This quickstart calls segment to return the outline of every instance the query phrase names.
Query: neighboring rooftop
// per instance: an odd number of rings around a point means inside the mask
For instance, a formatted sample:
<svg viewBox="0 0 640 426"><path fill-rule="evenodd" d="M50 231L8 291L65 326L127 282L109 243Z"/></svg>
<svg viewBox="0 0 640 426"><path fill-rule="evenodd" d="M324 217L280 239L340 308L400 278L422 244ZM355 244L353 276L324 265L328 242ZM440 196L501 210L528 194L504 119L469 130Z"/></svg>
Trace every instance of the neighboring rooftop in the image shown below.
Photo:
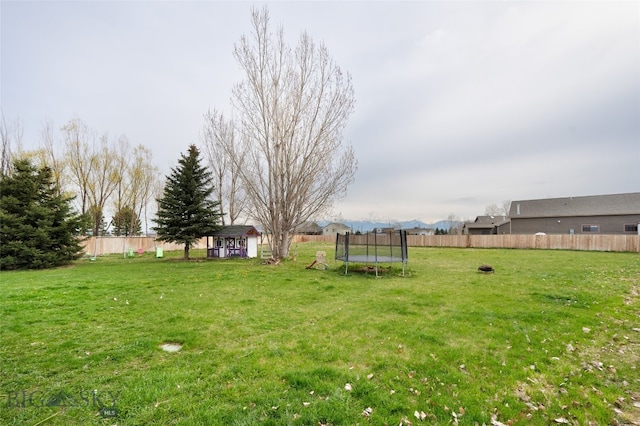
<svg viewBox="0 0 640 426"><path fill-rule="evenodd" d="M537 200L528 200L512 201L509 216L513 218L544 217L585 216L619 215L636 214L640 214L640 192L636 193L630 193L590 196L541 199Z"/></svg>
<svg viewBox="0 0 640 426"><path fill-rule="evenodd" d="M469 229L491 229L499 226L509 222L510 221L509 217L501 215L496 216L477 216L474 222L468 222L464 224L464 228Z"/></svg>

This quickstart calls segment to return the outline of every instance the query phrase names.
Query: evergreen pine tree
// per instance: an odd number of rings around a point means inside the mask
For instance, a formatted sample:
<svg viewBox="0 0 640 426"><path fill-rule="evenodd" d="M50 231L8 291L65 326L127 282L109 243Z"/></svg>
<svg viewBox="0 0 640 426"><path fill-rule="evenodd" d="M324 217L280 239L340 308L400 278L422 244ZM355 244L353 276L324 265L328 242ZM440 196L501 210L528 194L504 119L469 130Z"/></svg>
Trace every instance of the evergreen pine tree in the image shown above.
<svg viewBox="0 0 640 426"><path fill-rule="evenodd" d="M51 169L47 167L37 168L32 165L29 160L19 160L14 163L14 170L11 175L2 177L0 181L0 269L40 269L62 265L80 257L83 250L78 234L81 224L81 217L73 211L71 204L72 198L64 196L54 183Z"/></svg>
<svg viewBox="0 0 640 426"><path fill-rule="evenodd" d="M158 234L157 240L184 244L184 259L188 259L191 246L199 239L219 229L222 215L219 210L219 203L210 198L214 188L211 184L211 173L200 165L199 151L195 145L191 145L187 155L182 154L177 167L172 169L170 174L167 178L162 198L157 200L159 204L156 219L157 226L153 228Z"/></svg>
<svg viewBox="0 0 640 426"><path fill-rule="evenodd" d="M123 236L140 235L142 231L141 222L137 215L131 207L123 206L112 218L112 222L114 226L113 231L113 235L118 236Z"/></svg>

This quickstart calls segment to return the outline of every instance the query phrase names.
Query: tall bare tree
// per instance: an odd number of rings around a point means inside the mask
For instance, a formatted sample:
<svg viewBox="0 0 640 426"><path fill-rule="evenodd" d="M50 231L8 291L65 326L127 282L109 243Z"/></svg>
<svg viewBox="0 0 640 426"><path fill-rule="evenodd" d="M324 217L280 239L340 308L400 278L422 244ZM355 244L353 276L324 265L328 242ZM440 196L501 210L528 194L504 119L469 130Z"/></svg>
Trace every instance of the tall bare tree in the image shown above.
<svg viewBox="0 0 640 426"><path fill-rule="evenodd" d="M150 150L142 145L134 147L132 160L127 170L127 180L129 184L128 203L137 218L141 218L144 209L145 233L148 227L147 212L148 205L154 195L154 186L157 184L159 171L157 167L152 164L152 154ZM135 224L131 223L132 230Z"/></svg>
<svg viewBox="0 0 640 426"><path fill-rule="evenodd" d="M152 152L141 144L132 150L125 135L115 138L109 138L106 133L98 140L94 132L79 118L73 118L61 128L64 141L63 145L58 147L55 127L51 121L47 121L43 126L41 133L41 146L36 150L23 151L21 146L22 128L18 120L7 125L3 115L0 122L0 135L2 139L2 161L18 158L28 159L34 165L51 169L56 190L65 192L70 196L75 195L78 211L90 221L95 236L103 229L103 218L107 214L106 209L113 207L115 213L126 207L131 209L139 219L144 209L145 224L149 223L146 217L148 205L154 196L154 187L158 181L158 170L152 163ZM10 163L1 173L8 173Z"/></svg>
<svg viewBox="0 0 640 426"><path fill-rule="evenodd" d="M511 200L504 200L502 203L502 207L505 216L508 216L510 212Z"/></svg>
<svg viewBox="0 0 640 426"><path fill-rule="evenodd" d="M205 122L202 135L203 142L209 167L216 182L214 192L221 210L224 214L222 218L222 225L226 224L225 217L228 216L229 225L233 225L246 210L247 202L247 197L241 182L240 172L244 165L244 154L239 150L243 147L235 137L234 123L225 119L222 113L215 110L205 113Z"/></svg>
<svg viewBox="0 0 640 426"><path fill-rule="evenodd" d="M131 218L132 223L128 224L129 229L139 229L133 221L140 220L144 209L145 222L148 222L146 216L147 206L153 195L152 190L159 171L157 167L152 164L152 152L143 145L139 145L130 150L128 140L123 135L118 140L112 153L114 168L112 172L112 181L116 184L111 196L113 204L114 214L131 211L133 215L128 213L124 216Z"/></svg>
<svg viewBox="0 0 640 426"><path fill-rule="evenodd" d="M449 234L456 235L461 234L462 229L461 227L461 223L458 219L456 215L454 213L450 213L447 217L447 221L449 225Z"/></svg>
<svg viewBox="0 0 640 426"><path fill-rule="evenodd" d="M22 148L22 141L23 131L20 120L17 119L7 124L3 113L0 112L0 178L1 178L10 174L13 168L14 154L19 153Z"/></svg>
<svg viewBox="0 0 640 426"><path fill-rule="evenodd" d="M495 204L487 205L485 208L485 215L494 216L507 216L509 213L511 201L510 200L506 200L502 202L501 207Z"/></svg>
<svg viewBox="0 0 640 426"><path fill-rule="evenodd" d="M485 215L490 216L498 216L503 215L502 208L499 207L495 204L490 204L492 205L487 205L485 208Z"/></svg>
<svg viewBox="0 0 640 426"><path fill-rule="evenodd" d="M349 117L354 109L355 98L350 76L343 73L331 57L323 44L316 45L308 34L303 33L294 49L286 43L282 28L274 34L270 30L268 9L252 9L252 32L250 37L243 36L234 49L234 56L244 72L246 78L234 87L232 99L237 118L237 124L245 163L238 170L252 205L250 214L262 224L271 236L270 243L274 257L286 257L296 228L311 218L329 209L335 200L345 194L348 186L354 179L357 163L353 149L342 145L343 132ZM238 164L240 160L236 155L233 161Z"/></svg>
<svg viewBox="0 0 640 426"><path fill-rule="evenodd" d="M88 127L78 118L74 118L61 128L65 136L65 161L68 177L73 186L77 196L76 200L79 204L79 212L84 215L88 212L89 204L89 188L91 164L91 158L92 154L89 143L91 137Z"/></svg>
<svg viewBox="0 0 640 426"><path fill-rule="evenodd" d="M122 136L117 141L114 150L114 159L118 164L114 171L113 178L115 185L112 196L113 206L116 213L125 207L129 207L129 196L131 189L131 183L127 177L129 168L131 167L130 150L129 142L126 137Z"/></svg>
<svg viewBox="0 0 640 426"><path fill-rule="evenodd" d="M128 150L128 143L120 138L119 145L124 152L119 154L117 146L110 146L108 137L105 133L100 139L99 145L95 146L90 158L88 194L94 216L92 221L93 225L93 235L98 236L101 231L103 222L105 215L105 207L109 198L123 179L123 171L126 167L126 150Z"/></svg>
<svg viewBox="0 0 640 426"><path fill-rule="evenodd" d="M51 169L54 186L57 190L61 192L59 195L63 192L65 187L64 172L65 166L63 156L56 152L55 133L55 128L52 121L47 121L42 128L41 134L42 152L43 156L42 160L44 164Z"/></svg>
<svg viewBox="0 0 640 426"><path fill-rule="evenodd" d="M10 174L12 164L11 145L11 141L5 118L3 112L0 116L0 179Z"/></svg>
<svg viewBox="0 0 640 426"><path fill-rule="evenodd" d="M90 215L94 236L99 235L103 228L103 222L107 202L123 178L123 172L126 168L126 158L129 145L124 136L120 137L116 144L111 144L106 133L97 141L94 133L78 118L73 118L62 129L65 134L65 162L70 182L75 186L78 198L80 212L84 215Z"/></svg>

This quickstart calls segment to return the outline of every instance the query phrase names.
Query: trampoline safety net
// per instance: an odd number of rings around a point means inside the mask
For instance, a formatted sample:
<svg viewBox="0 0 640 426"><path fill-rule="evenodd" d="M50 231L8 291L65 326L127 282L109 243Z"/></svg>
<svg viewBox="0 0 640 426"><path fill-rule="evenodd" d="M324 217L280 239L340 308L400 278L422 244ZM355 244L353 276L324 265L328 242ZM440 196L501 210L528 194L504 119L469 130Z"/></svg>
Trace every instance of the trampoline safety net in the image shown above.
<svg viewBox="0 0 640 426"><path fill-rule="evenodd" d="M345 262L345 275L348 271L348 262L355 263L375 264L376 275L378 275L378 264L383 263L402 262L402 274L408 259L406 231L402 230L387 233L377 233L355 234L348 233L336 235L335 259Z"/></svg>

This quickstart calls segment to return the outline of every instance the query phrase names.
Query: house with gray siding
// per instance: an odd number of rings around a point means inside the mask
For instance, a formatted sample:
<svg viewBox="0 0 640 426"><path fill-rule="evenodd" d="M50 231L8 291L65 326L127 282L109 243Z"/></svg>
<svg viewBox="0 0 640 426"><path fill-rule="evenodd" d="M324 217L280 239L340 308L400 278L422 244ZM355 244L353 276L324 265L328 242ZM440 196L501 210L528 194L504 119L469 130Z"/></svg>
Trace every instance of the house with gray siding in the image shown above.
<svg viewBox="0 0 640 426"><path fill-rule="evenodd" d="M637 235L640 222L640 193L630 193L531 200L511 201L510 216L510 234L533 234L537 233L554 234L608 234Z"/></svg>

